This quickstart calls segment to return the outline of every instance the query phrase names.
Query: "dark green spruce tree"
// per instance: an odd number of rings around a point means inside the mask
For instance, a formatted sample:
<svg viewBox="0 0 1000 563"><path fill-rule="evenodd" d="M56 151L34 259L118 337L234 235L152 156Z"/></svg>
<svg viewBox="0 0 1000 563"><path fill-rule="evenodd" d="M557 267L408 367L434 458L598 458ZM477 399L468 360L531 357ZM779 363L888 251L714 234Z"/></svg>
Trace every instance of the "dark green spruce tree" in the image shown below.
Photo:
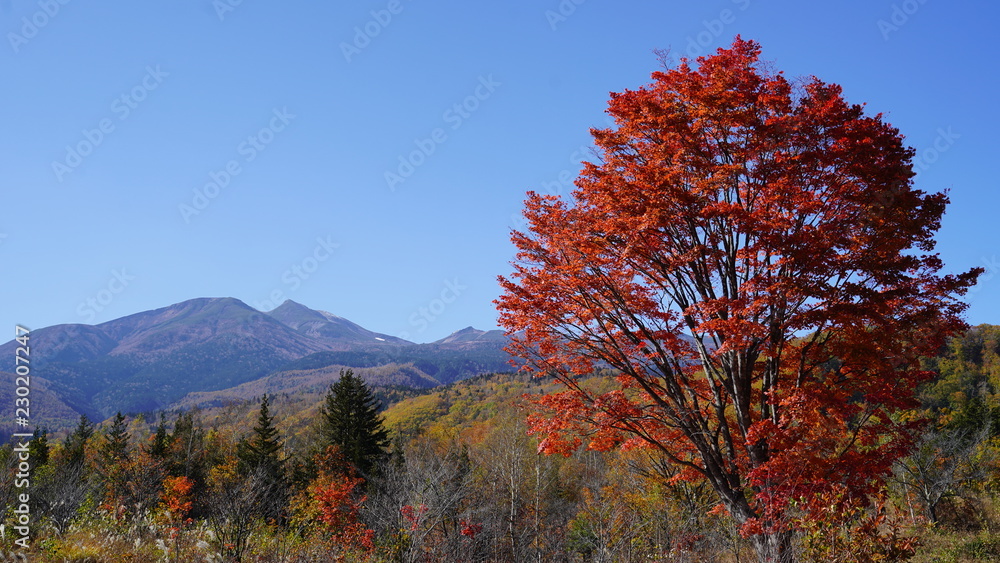
<svg viewBox="0 0 1000 563"><path fill-rule="evenodd" d="M103 433L104 439L97 451L99 463L96 468L96 473L103 488L106 501L120 507L127 495L129 478L129 444L130 436L127 430L126 419L119 410L111 424Z"/></svg>
<svg viewBox="0 0 1000 563"><path fill-rule="evenodd" d="M155 459L162 460L168 456L169 452L169 447L170 437L167 430L165 413L161 412L159 416L159 422L155 432L150 439L149 444L145 447L148 454Z"/></svg>
<svg viewBox="0 0 1000 563"><path fill-rule="evenodd" d="M382 418L378 413L380 404L362 379L349 370L341 370L339 380L331 386L321 410L321 434L324 448L329 445L338 446L345 460L352 464L361 476L367 479L371 477L386 456L389 443L388 433L384 427Z"/></svg>
<svg viewBox="0 0 1000 563"><path fill-rule="evenodd" d="M127 458L128 454L128 444L130 436L127 430L126 419L119 410L113 420L111 425L105 433L105 441L100 450L101 460L104 464L119 463Z"/></svg>
<svg viewBox="0 0 1000 563"><path fill-rule="evenodd" d="M94 432L94 425L86 415L81 415L77 428L64 440L64 449L66 453L66 460L67 466L74 470L78 470L82 472L85 463L87 442Z"/></svg>
<svg viewBox="0 0 1000 563"><path fill-rule="evenodd" d="M262 398L256 425L252 428L251 435L237 443L238 473L244 477L253 479L262 489L261 491L264 501L256 505L260 515L266 519L278 518L286 503L288 492L288 485L285 473L284 460L281 455L282 445L277 428L274 425L274 416L269 413L269 399L266 393Z"/></svg>

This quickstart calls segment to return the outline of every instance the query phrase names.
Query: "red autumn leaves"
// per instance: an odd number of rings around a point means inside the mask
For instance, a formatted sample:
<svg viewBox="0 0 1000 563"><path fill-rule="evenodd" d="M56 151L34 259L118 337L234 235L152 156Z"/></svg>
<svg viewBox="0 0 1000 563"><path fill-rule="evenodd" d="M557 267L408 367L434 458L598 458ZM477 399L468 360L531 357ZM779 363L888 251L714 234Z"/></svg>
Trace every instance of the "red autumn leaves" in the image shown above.
<svg viewBox="0 0 1000 563"><path fill-rule="evenodd" d="M600 159L585 165L570 200L530 193L525 203L526 231L512 234L518 252L512 277L499 279L505 293L497 300L502 325L516 334L510 350L528 361L527 369L558 378L567 390L540 400L542 414L531 419L546 452L566 452L584 441L596 449L638 444L657 449L692 478L706 479L748 533L773 535L789 528L788 504L832 493L864 499L878 490L893 461L908 451L912 426L896 415L914 405L914 387L929 377L917 362L963 328L961 295L974 284L979 271L944 276L932 247L948 197L913 188L910 150L896 129L845 100L840 87L812 78L799 85L760 63L758 44L737 38L732 47L654 74L651 85L611 95L608 110L617 126L592 132ZM618 371L619 389L600 392L580 386L577 377L605 366ZM781 556L783 539L772 550Z"/></svg>

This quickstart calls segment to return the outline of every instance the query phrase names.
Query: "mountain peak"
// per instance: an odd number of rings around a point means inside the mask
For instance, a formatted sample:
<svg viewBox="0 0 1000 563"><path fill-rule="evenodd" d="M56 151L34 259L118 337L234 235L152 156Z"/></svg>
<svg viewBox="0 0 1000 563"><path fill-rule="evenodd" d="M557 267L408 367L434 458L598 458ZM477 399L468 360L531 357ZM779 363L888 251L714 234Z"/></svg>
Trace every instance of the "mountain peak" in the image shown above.
<svg viewBox="0 0 1000 563"><path fill-rule="evenodd" d="M306 306L289 299L274 309L265 313L275 319L295 329L307 323L323 323L328 321L327 317L321 313Z"/></svg>
<svg viewBox="0 0 1000 563"><path fill-rule="evenodd" d="M147 330L160 330L169 325L180 326L200 323L207 319L225 319L238 323L261 314L239 299L228 297L219 298L195 298L157 309L133 314L96 325L114 340L121 340L127 335L132 335Z"/></svg>
<svg viewBox="0 0 1000 563"><path fill-rule="evenodd" d="M448 336L435 342L435 344L446 344L477 341L501 341L505 338L503 331L497 330L484 331L468 326L451 334Z"/></svg>
<svg viewBox="0 0 1000 563"><path fill-rule="evenodd" d="M400 339L370 331L346 319L325 311L315 310L291 300L287 300L278 307L266 313L270 317L301 333L315 338L324 339L335 348L351 343L379 344L388 342L398 344L406 343Z"/></svg>
<svg viewBox="0 0 1000 563"><path fill-rule="evenodd" d="M304 305L288 298L277 307L270 312L276 311L280 309L293 310L307 310L311 311L313 310Z"/></svg>

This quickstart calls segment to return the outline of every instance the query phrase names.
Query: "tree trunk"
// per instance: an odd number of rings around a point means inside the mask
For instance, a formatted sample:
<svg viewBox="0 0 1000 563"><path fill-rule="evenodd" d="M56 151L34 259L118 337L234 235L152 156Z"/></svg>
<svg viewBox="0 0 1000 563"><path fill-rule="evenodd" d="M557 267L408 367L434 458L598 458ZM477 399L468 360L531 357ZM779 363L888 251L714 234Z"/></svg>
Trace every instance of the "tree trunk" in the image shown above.
<svg viewBox="0 0 1000 563"><path fill-rule="evenodd" d="M755 534L750 537L760 563L794 563L795 559L792 547L793 533L787 531L768 534ZM747 521L758 516L751 508L743 492L726 487L722 484L717 486L713 483L729 513L733 516L738 527L742 527Z"/></svg>
<svg viewBox="0 0 1000 563"><path fill-rule="evenodd" d="M938 524L938 519L937 508L940 501L933 501L928 500L926 504L929 518L931 524Z"/></svg>
<svg viewBox="0 0 1000 563"><path fill-rule="evenodd" d="M752 541L758 556L759 563L794 563L794 557L792 549L792 534L789 532L779 532L772 534L761 534L752 536Z"/></svg>

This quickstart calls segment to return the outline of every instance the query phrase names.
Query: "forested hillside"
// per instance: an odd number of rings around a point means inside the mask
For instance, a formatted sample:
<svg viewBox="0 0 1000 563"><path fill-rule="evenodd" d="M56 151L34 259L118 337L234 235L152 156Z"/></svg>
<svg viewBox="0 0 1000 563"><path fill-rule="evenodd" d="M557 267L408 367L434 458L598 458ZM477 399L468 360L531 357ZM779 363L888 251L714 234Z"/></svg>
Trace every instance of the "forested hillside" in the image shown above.
<svg viewBox="0 0 1000 563"><path fill-rule="evenodd" d="M653 451L641 448L600 452L580 449L568 456L542 455L526 421L534 397L557 390L555 382L513 374L491 374L428 391L381 388L368 390L371 403L392 404L378 415L390 439L385 455L374 456L379 469L360 474L328 437L329 388L309 395L268 395L251 400L150 419L119 417L95 425L83 419L69 436L32 439L33 561L147 561L162 560L327 561L334 556L357 561L744 561L753 551L704 482L684 480ZM1000 385L1000 327L983 325L952 341L939 357L925 360L941 377L922 388L923 407L910 416L930 418L916 453L899 464L882 512L869 514L880 533L896 530L894 544L875 543L876 535L838 527L816 527L796 538L796 549L803 560L893 560L912 548L914 561L984 561L1000 559L1000 513L996 508L1000 462ZM15 523L16 442L2 448L7 526ZM614 386L611 372L595 374L583 384L598 392ZM830 559L835 552L858 559Z"/></svg>

